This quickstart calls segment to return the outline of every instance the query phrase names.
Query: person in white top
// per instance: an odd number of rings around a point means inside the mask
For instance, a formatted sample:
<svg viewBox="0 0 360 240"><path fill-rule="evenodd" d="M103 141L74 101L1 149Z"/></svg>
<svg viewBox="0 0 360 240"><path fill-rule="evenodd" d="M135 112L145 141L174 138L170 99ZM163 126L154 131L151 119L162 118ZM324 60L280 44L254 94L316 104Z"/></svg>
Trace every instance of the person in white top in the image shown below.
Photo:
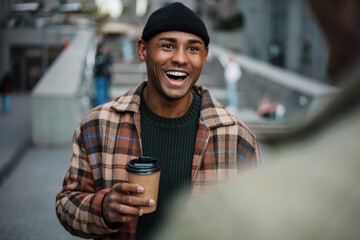
<svg viewBox="0 0 360 240"><path fill-rule="evenodd" d="M219 57L219 62L223 65L224 69L224 78L226 82L226 86L228 98L228 104L227 108L231 111L232 110L237 111L237 110L239 106L239 99L237 89L237 85L242 75L242 71L241 70L238 62L235 55L223 55Z"/></svg>

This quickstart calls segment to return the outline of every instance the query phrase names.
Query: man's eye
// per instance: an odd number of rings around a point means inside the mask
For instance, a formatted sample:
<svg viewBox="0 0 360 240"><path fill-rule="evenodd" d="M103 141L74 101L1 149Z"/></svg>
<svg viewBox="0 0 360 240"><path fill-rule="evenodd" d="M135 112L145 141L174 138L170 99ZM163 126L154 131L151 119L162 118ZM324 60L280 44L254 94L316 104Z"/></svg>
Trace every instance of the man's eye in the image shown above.
<svg viewBox="0 0 360 240"><path fill-rule="evenodd" d="M197 47L189 47L189 49L188 47L189 51L199 51L199 48Z"/></svg>
<svg viewBox="0 0 360 240"><path fill-rule="evenodd" d="M168 49L173 48L171 44L163 44L162 47L166 48L170 48Z"/></svg>

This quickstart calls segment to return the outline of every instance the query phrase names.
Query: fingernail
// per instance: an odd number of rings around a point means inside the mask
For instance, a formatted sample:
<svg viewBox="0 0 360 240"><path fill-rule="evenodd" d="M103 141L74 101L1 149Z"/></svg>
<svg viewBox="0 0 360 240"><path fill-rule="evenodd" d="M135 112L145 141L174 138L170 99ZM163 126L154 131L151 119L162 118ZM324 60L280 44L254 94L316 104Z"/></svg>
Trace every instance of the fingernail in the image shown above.
<svg viewBox="0 0 360 240"><path fill-rule="evenodd" d="M139 192L143 192L144 190L144 188L142 187L138 187L137 190Z"/></svg>
<svg viewBox="0 0 360 240"><path fill-rule="evenodd" d="M155 204L155 201L152 199L150 199L149 204L151 206Z"/></svg>
<svg viewBox="0 0 360 240"><path fill-rule="evenodd" d="M142 216L143 214L144 213L142 209L140 209L139 214L139 216Z"/></svg>

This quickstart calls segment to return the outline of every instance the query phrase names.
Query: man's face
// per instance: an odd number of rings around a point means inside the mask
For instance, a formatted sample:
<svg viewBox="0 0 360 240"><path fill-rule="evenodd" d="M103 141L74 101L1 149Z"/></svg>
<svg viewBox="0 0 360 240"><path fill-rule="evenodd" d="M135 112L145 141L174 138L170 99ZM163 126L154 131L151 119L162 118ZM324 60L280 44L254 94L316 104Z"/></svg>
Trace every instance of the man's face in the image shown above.
<svg viewBox="0 0 360 240"><path fill-rule="evenodd" d="M152 37L147 43L139 39L138 46L138 53L141 60L146 62L147 67L148 85L147 90L150 96L163 99L167 101L180 99L188 95L191 88L197 81L201 73L202 68L206 61L208 53L208 47L205 47L204 41L199 37L193 34L175 31L164 32Z"/></svg>

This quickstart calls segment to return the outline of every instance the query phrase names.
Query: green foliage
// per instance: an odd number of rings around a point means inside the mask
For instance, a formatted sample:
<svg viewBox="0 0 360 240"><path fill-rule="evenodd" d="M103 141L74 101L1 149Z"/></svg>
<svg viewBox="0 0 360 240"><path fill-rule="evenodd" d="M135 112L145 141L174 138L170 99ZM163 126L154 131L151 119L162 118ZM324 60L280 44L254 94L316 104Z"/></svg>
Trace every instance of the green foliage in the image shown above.
<svg viewBox="0 0 360 240"><path fill-rule="evenodd" d="M239 12L227 18L220 18L216 20L214 24L214 28L215 30L224 31L232 31L237 29L241 29L244 25L245 19L243 13Z"/></svg>

